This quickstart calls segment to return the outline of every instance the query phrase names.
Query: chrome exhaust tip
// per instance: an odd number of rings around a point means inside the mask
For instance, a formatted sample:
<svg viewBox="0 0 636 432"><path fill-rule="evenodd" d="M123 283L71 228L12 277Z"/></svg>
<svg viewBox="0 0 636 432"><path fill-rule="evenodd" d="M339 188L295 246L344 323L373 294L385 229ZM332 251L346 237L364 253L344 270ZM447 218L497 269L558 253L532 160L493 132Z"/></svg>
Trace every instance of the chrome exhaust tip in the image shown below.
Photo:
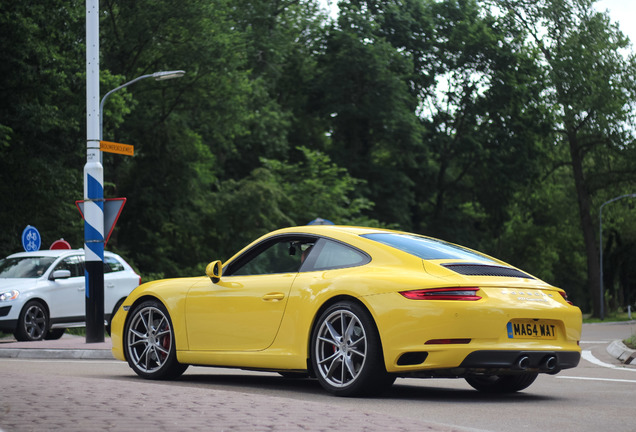
<svg viewBox="0 0 636 432"><path fill-rule="evenodd" d="M558 364L558 359L554 356L548 356L542 361L541 365L541 369L550 372L557 370Z"/></svg>
<svg viewBox="0 0 636 432"><path fill-rule="evenodd" d="M529 366L530 360L528 356L522 356L517 359L517 360L514 365L514 369L521 370L526 370Z"/></svg>

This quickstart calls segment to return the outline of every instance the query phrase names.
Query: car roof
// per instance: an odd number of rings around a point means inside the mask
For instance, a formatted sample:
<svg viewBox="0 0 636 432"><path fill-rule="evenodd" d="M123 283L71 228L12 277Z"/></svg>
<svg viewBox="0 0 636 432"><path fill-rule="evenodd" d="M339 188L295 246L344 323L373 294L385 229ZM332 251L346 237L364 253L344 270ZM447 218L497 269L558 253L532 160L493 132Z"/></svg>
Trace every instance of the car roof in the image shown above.
<svg viewBox="0 0 636 432"><path fill-rule="evenodd" d="M310 233L308 234L326 235L330 233L340 233L358 236L363 234L380 233L384 233L391 232L395 233L400 231L396 231L385 229L355 226L335 225L308 225L304 226L300 226L285 228L275 231L269 234L284 233Z"/></svg>
<svg viewBox="0 0 636 432"><path fill-rule="evenodd" d="M84 249L66 249L46 250L42 250L30 252L21 252L12 254L7 257L8 258L37 257L54 257L56 258L62 256L78 254L83 254L85 253ZM105 255L113 256L114 254L110 252L104 251Z"/></svg>

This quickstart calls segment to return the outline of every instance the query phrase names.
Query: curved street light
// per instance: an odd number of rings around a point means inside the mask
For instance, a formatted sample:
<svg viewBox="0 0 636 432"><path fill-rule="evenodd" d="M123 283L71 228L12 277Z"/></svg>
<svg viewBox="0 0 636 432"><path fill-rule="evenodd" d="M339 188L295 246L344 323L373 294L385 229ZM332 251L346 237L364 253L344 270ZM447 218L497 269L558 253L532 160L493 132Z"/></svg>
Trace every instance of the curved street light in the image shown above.
<svg viewBox="0 0 636 432"><path fill-rule="evenodd" d="M102 99L100 105L100 140L104 139L103 138L103 112L104 104L106 100L111 94L128 86L134 83L143 79L149 78L153 78L157 81L161 81L170 79L179 78L185 75L185 71L181 70L175 70L173 71L163 71L155 72L151 74L142 75L115 88L106 93Z"/></svg>
<svg viewBox="0 0 636 432"><path fill-rule="evenodd" d="M611 199L605 202L600 206L599 213L599 218L600 234L599 238L600 246L600 278L599 282L600 292L600 319L604 321L604 307L603 272L603 238L602 215L603 207L606 205L618 200L625 198L636 198L636 194L626 194Z"/></svg>

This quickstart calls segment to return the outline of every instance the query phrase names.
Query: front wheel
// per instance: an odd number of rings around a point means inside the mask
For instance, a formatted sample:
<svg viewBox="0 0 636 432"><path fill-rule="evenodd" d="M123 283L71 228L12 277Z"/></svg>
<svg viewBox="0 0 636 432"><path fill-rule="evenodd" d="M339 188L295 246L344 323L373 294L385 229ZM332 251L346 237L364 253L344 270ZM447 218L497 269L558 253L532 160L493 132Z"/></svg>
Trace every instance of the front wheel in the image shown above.
<svg viewBox="0 0 636 432"><path fill-rule="evenodd" d="M65 328L59 328L55 329L50 329L44 338L44 339L49 340L57 340L61 338L64 334L66 330Z"/></svg>
<svg viewBox="0 0 636 432"><path fill-rule="evenodd" d="M538 375L538 373L525 373L517 375L471 375L466 377L465 379L474 389L487 393L513 393L524 389L528 387L534 382Z"/></svg>
<svg viewBox="0 0 636 432"><path fill-rule="evenodd" d="M19 341L40 341L45 337L48 331L49 321L48 313L45 307L40 301L32 300L27 303L22 310L19 315L17 326L14 336Z"/></svg>
<svg viewBox="0 0 636 432"><path fill-rule="evenodd" d="M350 302L339 302L328 308L319 318L312 334L311 355L312 366L320 384L328 391L338 396L368 395L376 393L390 386L396 378L387 373L384 365L381 344L377 331L372 319L366 310L357 304Z"/></svg>
<svg viewBox="0 0 636 432"><path fill-rule="evenodd" d="M129 365L139 376L149 379L169 379L178 377L187 369L188 365L183 365L177 362L174 333L169 315L163 304L156 300L148 300L135 307L126 324L124 335L124 348Z"/></svg>

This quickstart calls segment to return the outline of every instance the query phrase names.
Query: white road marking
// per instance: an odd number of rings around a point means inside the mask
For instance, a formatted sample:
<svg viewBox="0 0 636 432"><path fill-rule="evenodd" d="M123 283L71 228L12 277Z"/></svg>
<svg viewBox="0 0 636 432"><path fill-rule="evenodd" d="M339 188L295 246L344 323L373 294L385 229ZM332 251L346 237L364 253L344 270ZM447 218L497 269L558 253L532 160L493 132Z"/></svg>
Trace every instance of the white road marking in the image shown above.
<svg viewBox="0 0 636 432"><path fill-rule="evenodd" d="M604 341L580 341L581 344L600 344L612 342L612 340L608 340Z"/></svg>
<svg viewBox="0 0 636 432"><path fill-rule="evenodd" d="M626 371L636 372L636 369L627 368L627 367L618 366L603 362L594 357L590 350L582 350L582 358L589 362L599 366L617 370Z"/></svg>
<svg viewBox="0 0 636 432"><path fill-rule="evenodd" d="M631 383L635 383L636 385L636 380L617 379L601 378L584 377L564 376L558 376L555 378L566 379L586 380L599 381L618 382Z"/></svg>

